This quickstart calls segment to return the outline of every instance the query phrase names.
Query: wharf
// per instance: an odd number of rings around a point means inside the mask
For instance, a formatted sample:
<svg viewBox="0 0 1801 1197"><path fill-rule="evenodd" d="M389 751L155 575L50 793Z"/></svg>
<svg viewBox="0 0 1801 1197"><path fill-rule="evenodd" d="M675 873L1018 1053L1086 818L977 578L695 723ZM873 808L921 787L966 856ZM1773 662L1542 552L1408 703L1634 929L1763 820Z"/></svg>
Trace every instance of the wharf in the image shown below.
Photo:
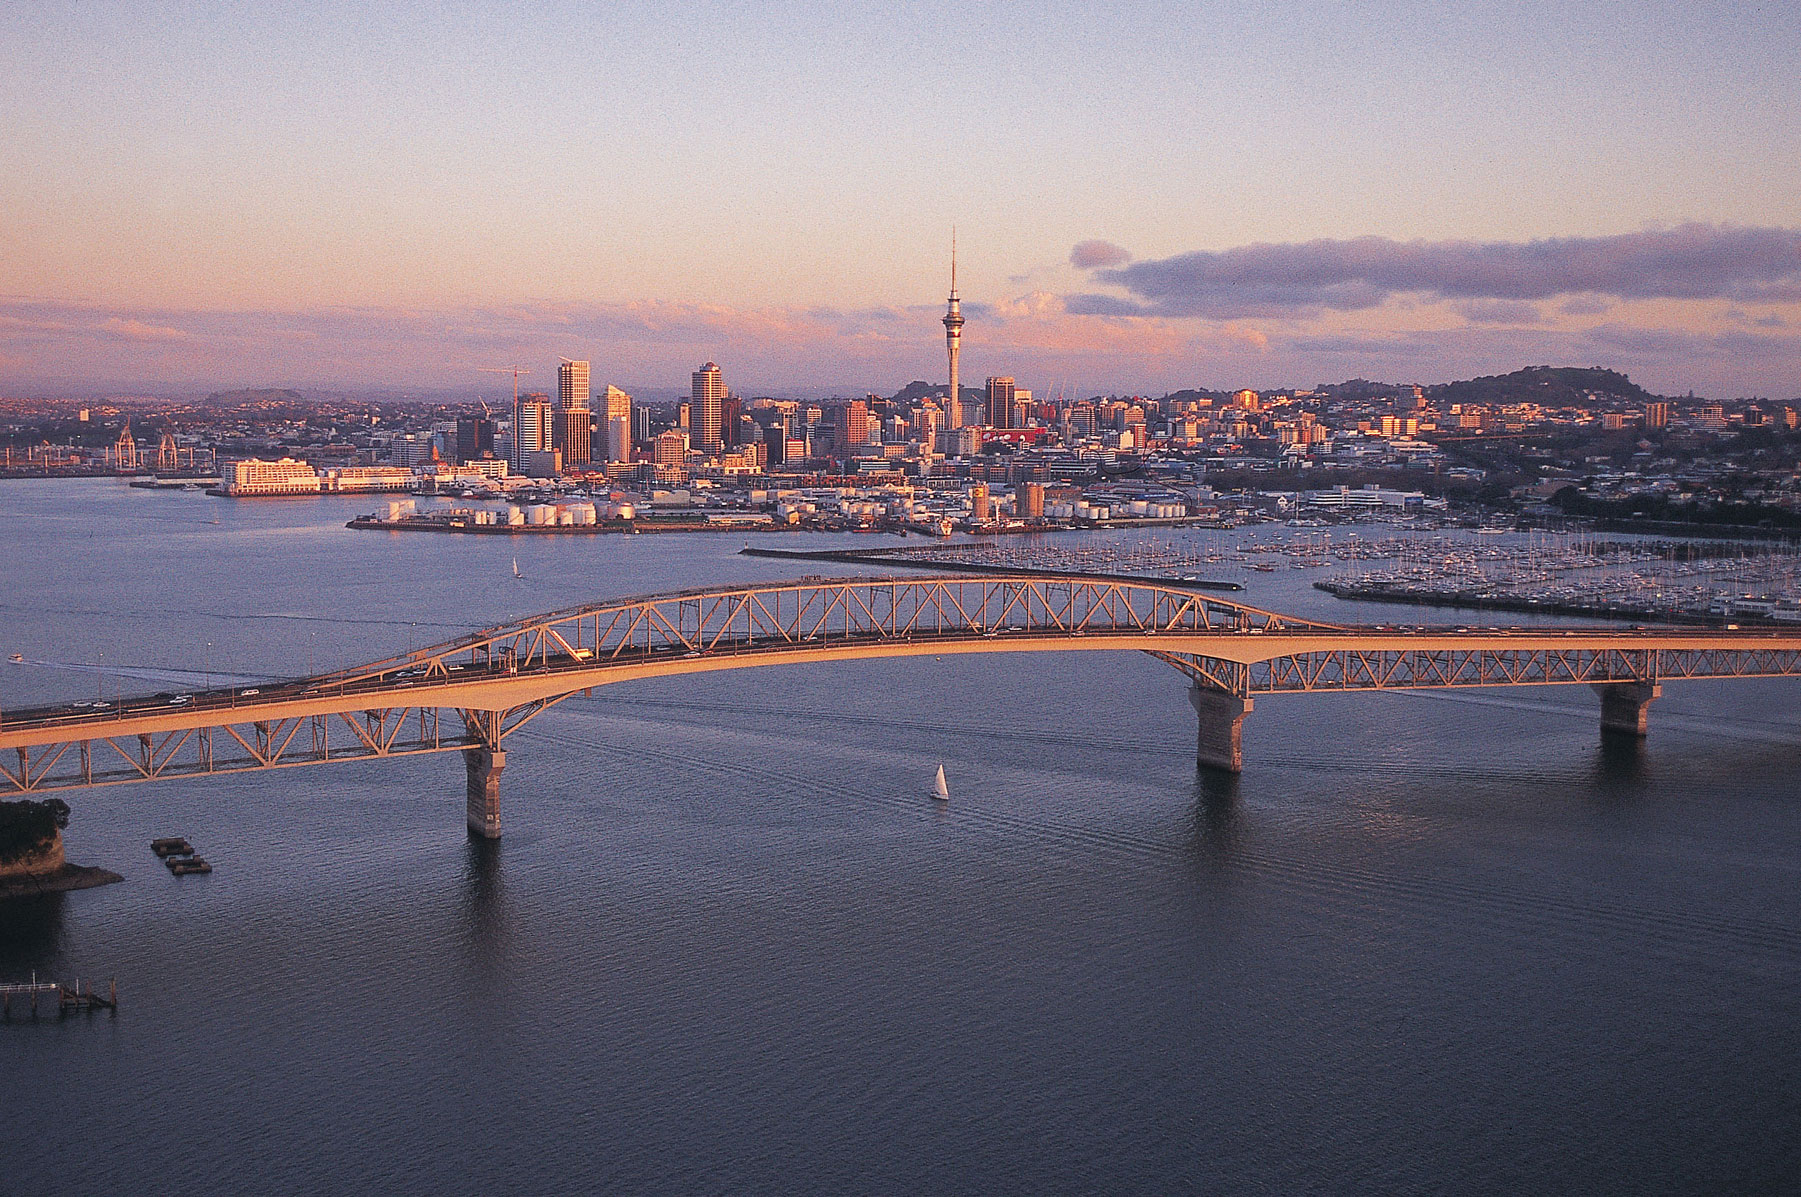
<svg viewBox="0 0 1801 1197"><path fill-rule="evenodd" d="M949 562L917 556L921 553L935 551L936 545L926 549L895 548L884 550L791 550L754 548L747 546L738 554L760 557L896 566L903 568L944 572L1055 578L1065 577L1136 583L1153 583L1177 588L1222 591L1243 591L1245 587L1235 581L1180 578L1082 570L1074 571L957 561Z"/></svg>
<svg viewBox="0 0 1801 1197"><path fill-rule="evenodd" d="M1314 582L1314 587L1347 601L1362 601L1449 608L1596 618L1635 622L1718 627L1730 625L1793 626L1752 615L1719 616L1610 603L1590 603L1466 591L1427 591L1327 581Z"/></svg>
<svg viewBox="0 0 1801 1197"><path fill-rule="evenodd" d="M586 524L490 524L415 517L392 520L374 517L358 517L347 522L346 527L359 530L400 531L486 535L563 535L626 534L672 532L783 532L793 530L765 522L725 520L714 521L702 520L641 518L633 520L612 520Z"/></svg>

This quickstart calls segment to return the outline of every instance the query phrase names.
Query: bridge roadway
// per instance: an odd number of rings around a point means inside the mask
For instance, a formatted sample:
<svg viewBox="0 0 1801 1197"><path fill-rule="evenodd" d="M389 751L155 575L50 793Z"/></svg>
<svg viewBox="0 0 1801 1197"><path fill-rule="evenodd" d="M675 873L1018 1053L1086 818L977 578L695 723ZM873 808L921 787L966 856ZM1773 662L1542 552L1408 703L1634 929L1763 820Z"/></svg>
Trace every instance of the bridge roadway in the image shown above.
<svg viewBox="0 0 1801 1197"><path fill-rule="evenodd" d="M1260 693L1588 683L1600 693L1603 730L1643 736L1647 710L1664 680L1801 675L1801 629L1341 626L1285 616L1168 584L987 575L864 579L825 579L619 600L538 616L361 667L313 677L91 704L0 712L0 791L21 793L444 751L464 752L471 833L497 837L505 737L571 693L640 678L822 661L968 653L1144 651L1185 673L1198 720L1197 764L1234 771L1242 767L1242 722Z"/></svg>

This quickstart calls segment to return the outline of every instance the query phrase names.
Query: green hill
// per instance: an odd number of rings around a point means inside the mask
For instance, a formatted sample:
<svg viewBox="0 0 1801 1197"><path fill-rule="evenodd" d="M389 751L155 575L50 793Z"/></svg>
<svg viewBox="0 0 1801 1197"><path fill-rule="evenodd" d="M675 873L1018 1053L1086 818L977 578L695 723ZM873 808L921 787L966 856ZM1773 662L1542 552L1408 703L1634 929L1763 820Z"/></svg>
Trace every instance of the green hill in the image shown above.
<svg viewBox="0 0 1801 1197"><path fill-rule="evenodd" d="M1590 392L1640 403L1659 398L1632 382L1624 373L1602 368L1532 366L1501 375L1487 376L1428 387L1427 396L1439 404L1461 403L1484 404L1538 403L1548 406L1579 406Z"/></svg>

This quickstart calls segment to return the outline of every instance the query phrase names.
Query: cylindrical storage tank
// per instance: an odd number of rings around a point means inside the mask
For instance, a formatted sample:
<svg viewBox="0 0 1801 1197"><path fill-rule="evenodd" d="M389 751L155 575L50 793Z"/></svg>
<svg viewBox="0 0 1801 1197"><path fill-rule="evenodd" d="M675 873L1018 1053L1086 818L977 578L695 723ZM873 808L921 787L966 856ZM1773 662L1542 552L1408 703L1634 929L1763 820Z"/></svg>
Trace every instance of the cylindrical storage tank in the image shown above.
<svg viewBox="0 0 1801 1197"><path fill-rule="evenodd" d="M526 513L524 509L519 507L509 507L507 514L507 524L510 526L518 526L526 523Z"/></svg>
<svg viewBox="0 0 1801 1197"><path fill-rule="evenodd" d="M573 526L575 522L575 511L570 508L560 507L555 510L556 523L560 526Z"/></svg>
<svg viewBox="0 0 1801 1197"><path fill-rule="evenodd" d="M635 509L633 505L628 503L619 503L615 509L615 518L626 520L632 520L635 516Z"/></svg>

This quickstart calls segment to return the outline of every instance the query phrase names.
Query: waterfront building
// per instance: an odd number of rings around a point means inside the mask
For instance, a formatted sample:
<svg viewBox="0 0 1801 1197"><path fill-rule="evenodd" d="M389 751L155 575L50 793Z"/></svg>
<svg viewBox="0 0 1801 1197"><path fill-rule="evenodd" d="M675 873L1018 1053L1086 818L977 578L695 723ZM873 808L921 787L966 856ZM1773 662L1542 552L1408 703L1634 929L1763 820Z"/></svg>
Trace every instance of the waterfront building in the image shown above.
<svg viewBox="0 0 1801 1197"><path fill-rule="evenodd" d="M541 453L553 447L552 424L552 407L546 395L534 393L521 396L516 402L513 415L511 460L515 473L529 474L525 464L528 455Z"/></svg>
<svg viewBox="0 0 1801 1197"><path fill-rule="evenodd" d="M320 490L332 493L358 493L408 491L416 483L416 476L412 469L393 466L366 466L327 469L321 477Z"/></svg>
<svg viewBox="0 0 1801 1197"><path fill-rule="evenodd" d="M1022 518L1036 519L1043 518L1044 514L1046 488L1043 483L1031 482L1022 482L1016 487L1015 500L1015 514Z"/></svg>
<svg viewBox="0 0 1801 1197"><path fill-rule="evenodd" d="M692 374L692 394L689 413L692 431L700 449L708 454L717 454L723 447L723 423L726 392L720 368L710 360Z"/></svg>
<svg viewBox="0 0 1801 1197"><path fill-rule="evenodd" d="M312 465L306 462L284 457L273 462L254 458L226 463L221 469L221 487L230 496L318 494L321 489L322 480Z"/></svg>

